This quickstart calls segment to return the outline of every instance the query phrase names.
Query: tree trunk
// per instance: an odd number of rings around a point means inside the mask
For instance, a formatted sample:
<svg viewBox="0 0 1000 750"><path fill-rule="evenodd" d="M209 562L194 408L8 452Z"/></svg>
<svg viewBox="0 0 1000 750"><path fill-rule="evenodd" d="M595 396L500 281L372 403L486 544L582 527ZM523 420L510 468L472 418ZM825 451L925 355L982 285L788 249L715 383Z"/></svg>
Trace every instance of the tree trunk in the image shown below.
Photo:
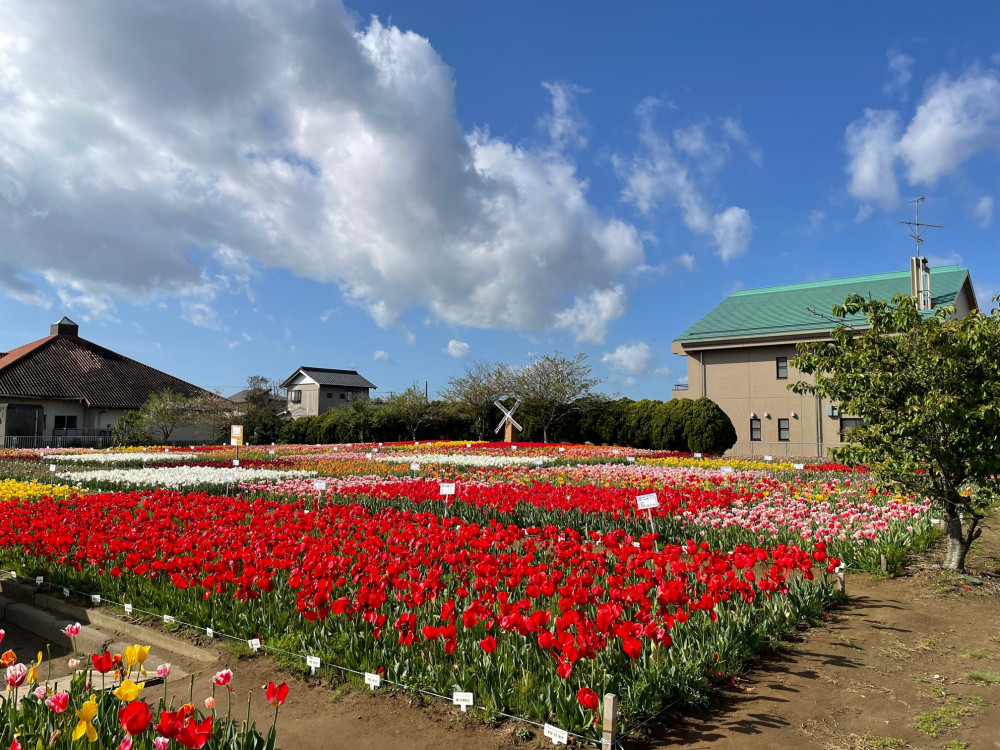
<svg viewBox="0 0 1000 750"><path fill-rule="evenodd" d="M946 552L943 564L943 569L964 572L967 555L974 541L981 535L982 531L978 525L983 516L967 506L963 507L963 497L954 491L943 504L946 539ZM963 508L967 517L968 525L963 534L963 524L960 512Z"/></svg>

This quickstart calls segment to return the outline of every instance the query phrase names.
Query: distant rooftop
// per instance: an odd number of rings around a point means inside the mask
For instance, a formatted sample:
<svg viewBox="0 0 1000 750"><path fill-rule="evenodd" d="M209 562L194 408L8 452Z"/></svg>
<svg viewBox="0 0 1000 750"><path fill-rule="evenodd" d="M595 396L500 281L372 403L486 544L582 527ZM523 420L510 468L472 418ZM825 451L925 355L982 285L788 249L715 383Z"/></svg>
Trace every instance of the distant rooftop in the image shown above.
<svg viewBox="0 0 1000 750"><path fill-rule="evenodd" d="M301 372L322 386L330 386L354 388L364 388L377 389L375 385L363 377L355 370L325 368L302 366L282 383L282 387L288 387L289 383Z"/></svg>
<svg viewBox="0 0 1000 750"><path fill-rule="evenodd" d="M730 295L707 314L677 337L678 343L739 338L750 338L828 330L833 329L833 324L810 311L829 315L834 305L841 305L852 293L876 299L890 299L896 294L911 294L909 270L903 271L740 290ZM969 278L969 270L952 265L930 268L932 303L934 308L954 303ZM850 323L864 323L863 315L846 319Z"/></svg>

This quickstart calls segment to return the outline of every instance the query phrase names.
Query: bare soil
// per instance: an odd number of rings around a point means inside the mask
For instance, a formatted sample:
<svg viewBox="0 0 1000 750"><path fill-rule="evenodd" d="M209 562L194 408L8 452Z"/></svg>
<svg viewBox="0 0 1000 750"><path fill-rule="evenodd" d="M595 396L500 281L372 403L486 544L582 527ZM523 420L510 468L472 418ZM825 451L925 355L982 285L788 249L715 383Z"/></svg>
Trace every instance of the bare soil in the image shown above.
<svg viewBox="0 0 1000 750"><path fill-rule="evenodd" d="M933 567L944 551L934 549L910 566L906 576L892 580L856 574L847 578L849 604L832 609L822 626L801 631L734 686L718 694L704 711L667 712L624 743L629 750L684 747L713 749L814 748L826 750L869 750L899 748L1000 749L1000 520L995 517L968 558L973 580L962 579ZM212 693L211 677L225 666L234 670L233 716L245 718L249 696L252 720L265 732L274 715L263 694L268 680L289 682L291 691L278 719L278 743L281 748L373 750L385 748L479 750L552 747L538 728L513 722L490 727L443 701L384 690L373 694L362 686L345 682L332 686L317 678L303 678L280 669L269 656L236 654L202 638L198 643L218 648L219 663L207 665L173 657L175 670L167 688L179 704L192 697L199 705ZM3 647L13 647L22 660L30 660L42 645L30 635L10 628ZM225 716L228 702L224 690L216 690L217 711ZM67 656L53 653L61 676ZM151 666L171 656L152 653Z"/></svg>

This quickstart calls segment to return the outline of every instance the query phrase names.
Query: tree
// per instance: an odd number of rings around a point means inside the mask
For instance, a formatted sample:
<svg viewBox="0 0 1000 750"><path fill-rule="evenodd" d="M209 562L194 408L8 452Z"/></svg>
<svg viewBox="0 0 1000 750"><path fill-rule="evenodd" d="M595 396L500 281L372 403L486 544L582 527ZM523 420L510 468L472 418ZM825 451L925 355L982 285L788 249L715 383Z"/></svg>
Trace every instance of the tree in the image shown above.
<svg viewBox="0 0 1000 750"><path fill-rule="evenodd" d="M244 436L248 444L259 445L275 442L278 438L284 421L280 415L284 408L284 403L279 394L279 386L278 382L260 375L252 375L247 378L247 386L244 392L244 401L240 407L242 424L244 428Z"/></svg>
<svg viewBox="0 0 1000 750"><path fill-rule="evenodd" d="M501 365L480 360L466 366L464 375L449 377L448 386L439 393L442 399L458 406L462 412L472 423L478 440L486 439L496 412L494 401L504 395L503 370Z"/></svg>
<svg viewBox="0 0 1000 750"><path fill-rule="evenodd" d="M386 399L383 408L388 412L389 416L398 420L412 436L413 441L417 439L417 432L420 426L430 419L432 412L432 407L419 385L415 382L403 392L393 394Z"/></svg>
<svg viewBox="0 0 1000 750"><path fill-rule="evenodd" d="M683 433L687 446L687 451L720 455L737 443L737 434L730 418L715 402L704 396L693 401L683 427Z"/></svg>
<svg viewBox="0 0 1000 750"><path fill-rule="evenodd" d="M112 443L116 446L132 446L145 445L150 441L139 411L128 411L116 422L112 431Z"/></svg>
<svg viewBox="0 0 1000 750"><path fill-rule="evenodd" d="M501 380L507 393L521 400L525 411L537 420L543 431L543 442L547 442L553 426L564 415L574 408L582 408L593 387L603 380L590 377L592 369L587 360L587 355L581 352L571 359L562 356L558 350L552 354L533 357L530 363L516 370L506 367L502 368Z"/></svg>
<svg viewBox="0 0 1000 750"><path fill-rule="evenodd" d="M362 442L371 439L376 427L378 416L378 408L374 400L361 398L351 401L346 411L345 420L351 441Z"/></svg>
<svg viewBox="0 0 1000 750"><path fill-rule="evenodd" d="M842 306L833 307L834 328L829 342L801 344L793 365L803 374L812 375L815 382L800 381L790 386L795 392L819 395L837 403L842 414L861 418L864 423L847 434L845 446L834 451L837 458L850 463L865 463L876 480L931 499L943 513L947 543L944 568L962 571L971 545L980 535L985 506L982 492L962 492L968 485L989 486L991 477L1000 474L1000 319L995 308L991 317L975 310L961 320L952 319L954 308L942 307L929 314L918 310L914 298L898 294L889 302L851 295ZM855 327L847 319L864 315L864 328Z"/></svg>
<svg viewBox="0 0 1000 750"><path fill-rule="evenodd" d="M139 413L143 426L151 435L155 439L159 439L162 443L166 443L176 428L191 421L193 409L193 400L167 388L162 391L150 395L142 406Z"/></svg>

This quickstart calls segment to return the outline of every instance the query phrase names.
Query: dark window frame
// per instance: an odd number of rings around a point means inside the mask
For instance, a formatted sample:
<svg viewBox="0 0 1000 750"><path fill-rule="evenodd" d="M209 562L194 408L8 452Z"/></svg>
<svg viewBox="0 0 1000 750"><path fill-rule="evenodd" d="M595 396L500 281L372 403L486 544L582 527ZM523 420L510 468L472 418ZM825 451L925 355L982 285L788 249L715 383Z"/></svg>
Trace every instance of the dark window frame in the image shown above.
<svg viewBox="0 0 1000 750"><path fill-rule="evenodd" d="M776 357L776 379L788 379L788 357Z"/></svg>
<svg viewBox="0 0 1000 750"><path fill-rule="evenodd" d="M289 403L301 403L301 390L290 390L289 393Z"/></svg>
<svg viewBox="0 0 1000 750"><path fill-rule="evenodd" d="M840 417L840 426L839 433L841 441L843 441L847 434L854 429L863 425L865 420L855 417ZM849 429L844 423L854 423Z"/></svg>
<svg viewBox="0 0 1000 750"><path fill-rule="evenodd" d="M783 442L790 442L790 419L787 418L783 419L779 418L777 421L778 425L778 441ZM784 433L784 437L782 437L782 433Z"/></svg>
<svg viewBox="0 0 1000 750"><path fill-rule="evenodd" d="M762 440L762 422L760 418L750 418L750 442L758 442Z"/></svg>

